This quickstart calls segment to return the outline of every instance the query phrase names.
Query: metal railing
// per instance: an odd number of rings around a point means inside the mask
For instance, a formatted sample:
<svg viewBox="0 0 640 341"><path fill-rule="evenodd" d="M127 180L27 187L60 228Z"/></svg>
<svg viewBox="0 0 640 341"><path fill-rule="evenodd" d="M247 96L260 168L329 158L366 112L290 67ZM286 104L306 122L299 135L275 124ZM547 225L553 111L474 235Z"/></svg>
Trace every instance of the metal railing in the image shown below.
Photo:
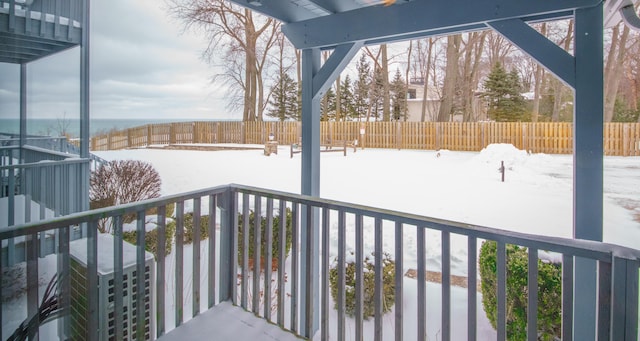
<svg viewBox="0 0 640 341"><path fill-rule="evenodd" d="M506 340L507 284L506 280L507 246L512 244L528 248L528 296L528 340L537 340L537 282L538 250L561 254L562 263L562 339L570 339L575 328L587 327L574 319L572 304L574 299L573 267L577 259L588 259L597 263L597 306L593 306L598 340L636 340L638 336L638 269L640 265L638 251L610 244L509 232L341 202L237 185L228 185L113 207L72 214L58 219L32 223L0 230L0 240L23 237L29 243L34 243L40 233L57 233L57 273L61 275L58 292L61 307L69 307L69 230L79 226L87 226L86 254L88 294L85 301L87 310L96 312L102 309L96 281L98 263L112 265L115 273L113 305L117 313L123 306L123 229L135 229L137 274L145 273L145 238L153 233L158 238L146 241L146 249L155 250L156 261L155 282L155 334L159 336L222 301L231 301L256 315L298 335L312 337L316 328L323 340L334 334L338 340L346 340L346 333L353 331L357 339L362 339L365 332L380 341L388 332L397 340L408 334L408 325L413 327L418 340L426 340L425 325L428 319L441 320L439 340L453 339L452 326L459 321L452 321L451 298L452 249L462 238L467 254L467 340L477 340L477 254L479 241L488 240L497 242L496 268L497 278L497 340ZM442 273L441 308L435 310L426 298L426 235L438 239L437 255ZM383 321L383 256L387 252L395 263L394 280L395 293L393 319ZM373 298L374 322L366 324L373 331L367 331L363 319L364 296L363 277L371 269L364 269L361 262L373 252L375 280ZM353 328L347 326L345 268L355 258L355 291ZM97 225L105 219L113 234L113 253L102 253L98 241ZM405 269L414 264L417 268L417 297L410 297L403 290ZM38 278L31 275L25 297L29 312L37 312ZM27 274L38 274L37 252L26 246ZM88 330L96 333L83 336L90 340L97 340L99 322L97 313L87 316ZM330 293L330 268L337 269L337 296L334 301ZM116 313L113 334L116 339L123 339L122 316ZM58 333L71 334L68 315L62 313ZM403 309L403 302L417 302L417 311L412 315ZM175 238L173 255L168 256L167 239ZM144 306L143 295L136 295L137 307ZM138 321L144 321L143 311L135 311ZM134 223L127 225L122 221L134 215ZM166 214L173 203L175 207L175 216ZM287 241L291 239L291 252L287 253ZM138 339L142 338L143 328L138 328ZM407 250L415 250L415 254L408 258ZM273 224L276 217L280 217L278 225ZM337 314L331 313L334 302Z"/></svg>

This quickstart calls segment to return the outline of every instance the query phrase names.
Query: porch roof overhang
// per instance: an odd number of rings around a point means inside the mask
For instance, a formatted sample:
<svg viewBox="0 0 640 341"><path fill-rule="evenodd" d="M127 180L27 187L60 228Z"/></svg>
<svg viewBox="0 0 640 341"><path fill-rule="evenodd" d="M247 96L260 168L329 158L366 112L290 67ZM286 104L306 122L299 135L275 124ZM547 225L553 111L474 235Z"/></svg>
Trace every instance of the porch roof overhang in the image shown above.
<svg viewBox="0 0 640 341"><path fill-rule="evenodd" d="M517 18L527 22L536 22L562 19L572 17L575 10L592 7L604 2L600 0L533 1L527 0L478 0L470 2L463 0L432 1L420 0L397 0L388 6L384 4L391 1L380 0L230 0L232 2L276 19L284 23L282 30L297 49L315 48L330 49L342 44L361 41L364 45L385 43L429 36L434 36L488 29L491 22ZM609 27L618 24L622 19L631 24L638 21L638 16L633 10L633 4L639 0L609 0L604 3L605 26Z"/></svg>

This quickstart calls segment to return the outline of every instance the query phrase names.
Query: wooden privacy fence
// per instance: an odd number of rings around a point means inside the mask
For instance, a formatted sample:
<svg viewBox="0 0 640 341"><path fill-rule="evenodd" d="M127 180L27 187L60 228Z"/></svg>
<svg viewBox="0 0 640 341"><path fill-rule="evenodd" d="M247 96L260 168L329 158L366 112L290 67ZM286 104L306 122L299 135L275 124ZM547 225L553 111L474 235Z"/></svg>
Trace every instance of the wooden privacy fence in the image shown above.
<svg viewBox="0 0 640 341"><path fill-rule="evenodd" d="M573 123L564 122L560 123L544 122L532 123L508 122L321 122L321 144L339 144L343 142L357 140L360 147L371 148L415 149L430 150L445 149L459 151L479 151L493 143L509 143L518 148L536 153L561 154L571 154L573 150ZM299 143L301 134L301 122L240 122L236 121L216 122L184 122L146 125L92 137L91 146L93 151L146 147L150 145L231 143L242 144L264 144L271 132L280 145ZM606 123L604 129L604 147L606 155L631 156L640 156L640 123Z"/></svg>

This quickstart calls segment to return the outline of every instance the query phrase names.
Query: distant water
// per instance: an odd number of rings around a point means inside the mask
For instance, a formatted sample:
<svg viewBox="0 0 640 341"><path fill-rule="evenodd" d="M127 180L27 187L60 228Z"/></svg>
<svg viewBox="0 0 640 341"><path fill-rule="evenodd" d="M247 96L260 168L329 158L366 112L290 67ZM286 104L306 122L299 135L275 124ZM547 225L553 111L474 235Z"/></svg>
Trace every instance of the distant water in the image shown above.
<svg viewBox="0 0 640 341"><path fill-rule="evenodd" d="M156 124L176 122L207 121L216 121L214 120L192 119L92 119L90 122L90 134L93 136L113 130L119 130L139 126L150 124ZM27 122L27 134L32 135L43 135L47 136L60 135L61 131L65 130L73 137L79 137L80 124L79 119L68 119L64 120L54 119L29 119ZM10 119L0 118L0 133L10 133L19 134L19 119Z"/></svg>

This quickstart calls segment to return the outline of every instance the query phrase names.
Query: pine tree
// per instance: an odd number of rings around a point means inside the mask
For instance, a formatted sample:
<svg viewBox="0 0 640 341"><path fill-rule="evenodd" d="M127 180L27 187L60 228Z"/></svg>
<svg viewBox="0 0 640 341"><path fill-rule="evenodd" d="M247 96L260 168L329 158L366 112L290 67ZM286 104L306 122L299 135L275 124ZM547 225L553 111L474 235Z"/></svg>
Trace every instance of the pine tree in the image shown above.
<svg viewBox="0 0 640 341"><path fill-rule="evenodd" d="M273 96L269 101L269 105L270 107L266 115L270 117L274 117L281 121L290 120L300 120L301 115L298 98L298 87L296 82L287 74L283 73L277 83L273 86L272 91Z"/></svg>
<svg viewBox="0 0 640 341"><path fill-rule="evenodd" d="M520 93L522 88L518 74L515 70L507 73L500 63L496 63L484 84L485 91L484 96L487 100L488 104L488 115L493 121L506 122L521 121L525 119L525 104L524 99Z"/></svg>
<svg viewBox="0 0 640 341"><path fill-rule="evenodd" d="M395 72L394 78L390 85L391 96L392 104L391 113L392 119L397 121L401 120L406 121L408 112L407 107L407 89L405 80L403 79L399 69L396 69L396 74Z"/></svg>
<svg viewBox="0 0 640 341"><path fill-rule="evenodd" d="M353 100L355 116L359 119L365 118L367 114L369 102L369 93L371 86L371 70L365 54L362 54L361 57L357 63L356 67L358 74L358 78L354 84L354 98Z"/></svg>
<svg viewBox="0 0 640 341"><path fill-rule="evenodd" d="M346 120L348 118L353 118L355 115L353 99L353 92L351 84L350 76L347 74L340 86L341 86L340 96L341 100L340 103L343 120Z"/></svg>
<svg viewBox="0 0 640 341"><path fill-rule="evenodd" d="M369 104L371 107L371 116L376 120L382 118L384 110L383 111L384 101L384 93L383 77L382 72L380 68L374 68L374 78L372 83L370 87L371 102Z"/></svg>
<svg viewBox="0 0 640 341"><path fill-rule="evenodd" d="M329 121L335 119L336 108L336 104L335 93L333 87L329 87L325 95L325 97L321 103L321 121Z"/></svg>

